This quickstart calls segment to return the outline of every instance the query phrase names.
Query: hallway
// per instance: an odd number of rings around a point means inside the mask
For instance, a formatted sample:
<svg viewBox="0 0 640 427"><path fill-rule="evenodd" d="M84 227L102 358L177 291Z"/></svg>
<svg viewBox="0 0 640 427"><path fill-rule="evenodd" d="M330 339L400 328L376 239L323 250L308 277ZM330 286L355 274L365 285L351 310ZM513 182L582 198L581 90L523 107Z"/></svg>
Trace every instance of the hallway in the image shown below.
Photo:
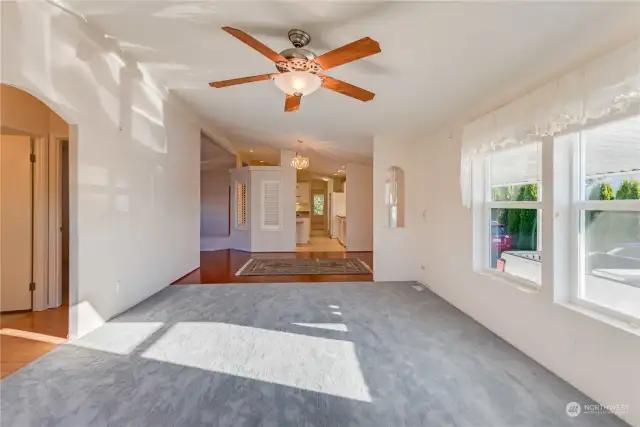
<svg viewBox="0 0 640 427"><path fill-rule="evenodd" d="M310 238L309 244L298 244L296 248L296 252L345 252L345 248L338 241L338 239L334 239L325 235L322 233L317 233L312 232Z"/></svg>
<svg viewBox="0 0 640 427"><path fill-rule="evenodd" d="M376 426L541 427L623 427L627 424L610 414L573 419L565 413L566 402L594 402L428 290L415 290L411 283L359 283L305 284L282 284L199 286L171 286L82 338L63 345L2 382L3 389L16 391L3 394L1 405L3 425L12 426L192 426L213 425L219 427Z"/></svg>

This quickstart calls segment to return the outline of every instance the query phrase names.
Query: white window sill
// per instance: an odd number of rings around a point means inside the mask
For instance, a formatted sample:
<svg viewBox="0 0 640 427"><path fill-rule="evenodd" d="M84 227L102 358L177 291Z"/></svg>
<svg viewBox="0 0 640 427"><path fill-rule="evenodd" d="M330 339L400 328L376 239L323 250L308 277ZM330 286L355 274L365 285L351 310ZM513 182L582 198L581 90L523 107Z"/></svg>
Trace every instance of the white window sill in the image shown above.
<svg viewBox="0 0 640 427"><path fill-rule="evenodd" d="M479 274L504 283L521 291L532 294L537 294L541 292L541 286L536 283L510 274L494 270L486 270L475 271Z"/></svg>
<svg viewBox="0 0 640 427"><path fill-rule="evenodd" d="M640 336L640 321L629 319L623 319L610 315L604 313L599 310L576 301L574 302L557 302L557 304L562 307L589 317L593 319L607 324L613 327L617 328L634 335Z"/></svg>

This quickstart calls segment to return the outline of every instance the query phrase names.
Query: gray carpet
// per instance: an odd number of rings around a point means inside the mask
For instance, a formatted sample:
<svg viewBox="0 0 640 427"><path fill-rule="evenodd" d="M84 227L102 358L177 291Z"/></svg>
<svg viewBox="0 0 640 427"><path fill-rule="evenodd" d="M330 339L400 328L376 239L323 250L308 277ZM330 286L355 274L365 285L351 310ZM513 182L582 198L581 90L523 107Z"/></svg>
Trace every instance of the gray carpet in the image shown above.
<svg viewBox="0 0 640 427"><path fill-rule="evenodd" d="M319 426L547 427L552 426L606 427L627 425L611 415L580 415L573 419L564 412L567 402L592 403L589 399L429 291L418 292L409 284L374 284L364 283L306 284L171 286L83 338L59 348L2 381L1 426L71 426L75 427L208 426Z"/></svg>

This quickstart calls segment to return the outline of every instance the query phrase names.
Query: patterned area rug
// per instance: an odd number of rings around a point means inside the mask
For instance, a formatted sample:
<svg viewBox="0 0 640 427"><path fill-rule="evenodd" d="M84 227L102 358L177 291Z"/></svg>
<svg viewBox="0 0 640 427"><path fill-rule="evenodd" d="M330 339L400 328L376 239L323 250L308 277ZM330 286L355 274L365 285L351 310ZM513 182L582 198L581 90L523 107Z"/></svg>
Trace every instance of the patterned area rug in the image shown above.
<svg viewBox="0 0 640 427"><path fill-rule="evenodd" d="M361 260L357 258L349 259L250 259L236 274L236 276L271 276L294 275L350 275L371 274L372 272L369 266Z"/></svg>

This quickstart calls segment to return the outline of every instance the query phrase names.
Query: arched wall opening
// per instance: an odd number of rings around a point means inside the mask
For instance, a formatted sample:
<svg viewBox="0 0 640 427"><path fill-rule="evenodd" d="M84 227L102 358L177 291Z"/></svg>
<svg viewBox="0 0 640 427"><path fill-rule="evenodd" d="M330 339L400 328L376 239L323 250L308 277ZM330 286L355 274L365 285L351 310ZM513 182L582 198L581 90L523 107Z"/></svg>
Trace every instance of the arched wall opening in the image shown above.
<svg viewBox="0 0 640 427"><path fill-rule="evenodd" d="M70 208L71 195L69 189L70 171L75 169L70 159L70 153L75 152L76 136L75 126L69 124L52 108L29 92L3 82L0 86L0 129L5 141L4 147L9 147L9 137L13 138L13 147L20 143L20 139L30 140L33 166L32 181L32 222L30 236L19 240L31 240L30 256L32 268L30 282L33 282L29 307L2 307L2 312L24 309L41 311L75 302L77 284L76 277L70 274L77 260L71 258L70 230L75 221L75 214ZM8 250L0 250L5 265L4 276L8 276L7 268L11 266L10 256L23 256L18 253L11 254L11 243L4 232L3 246ZM12 170L5 167L3 186L5 198L10 197L9 190L14 184L6 181L11 178ZM4 290L16 284L2 282L0 277L0 282ZM5 220L2 227L8 232L11 224ZM11 163L11 158L3 158L5 166ZM27 160L16 157L17 163ZM5 211L10 207L5 203Z"/></svg>
<svg viewBox="0 0 640 427"><path fill-rule="evenodd" d="M70 153L75 152L76 136L75 126L71 126L51 107L27 91L12 85L0 83L0 267L0 308L3 318L3 329L11 332L12 338L3 337L3 350L13 361L31 345L40 345L28 337L35 332L54 341L67 339L70 332L69 306L77 302L77 275L73 274L77 261L71 254L77 254L75 242L71 242L71 227L75 227L75 214L70 207L70 172L73 168ZM3 376L11 371L3 364Z"/></svg>

